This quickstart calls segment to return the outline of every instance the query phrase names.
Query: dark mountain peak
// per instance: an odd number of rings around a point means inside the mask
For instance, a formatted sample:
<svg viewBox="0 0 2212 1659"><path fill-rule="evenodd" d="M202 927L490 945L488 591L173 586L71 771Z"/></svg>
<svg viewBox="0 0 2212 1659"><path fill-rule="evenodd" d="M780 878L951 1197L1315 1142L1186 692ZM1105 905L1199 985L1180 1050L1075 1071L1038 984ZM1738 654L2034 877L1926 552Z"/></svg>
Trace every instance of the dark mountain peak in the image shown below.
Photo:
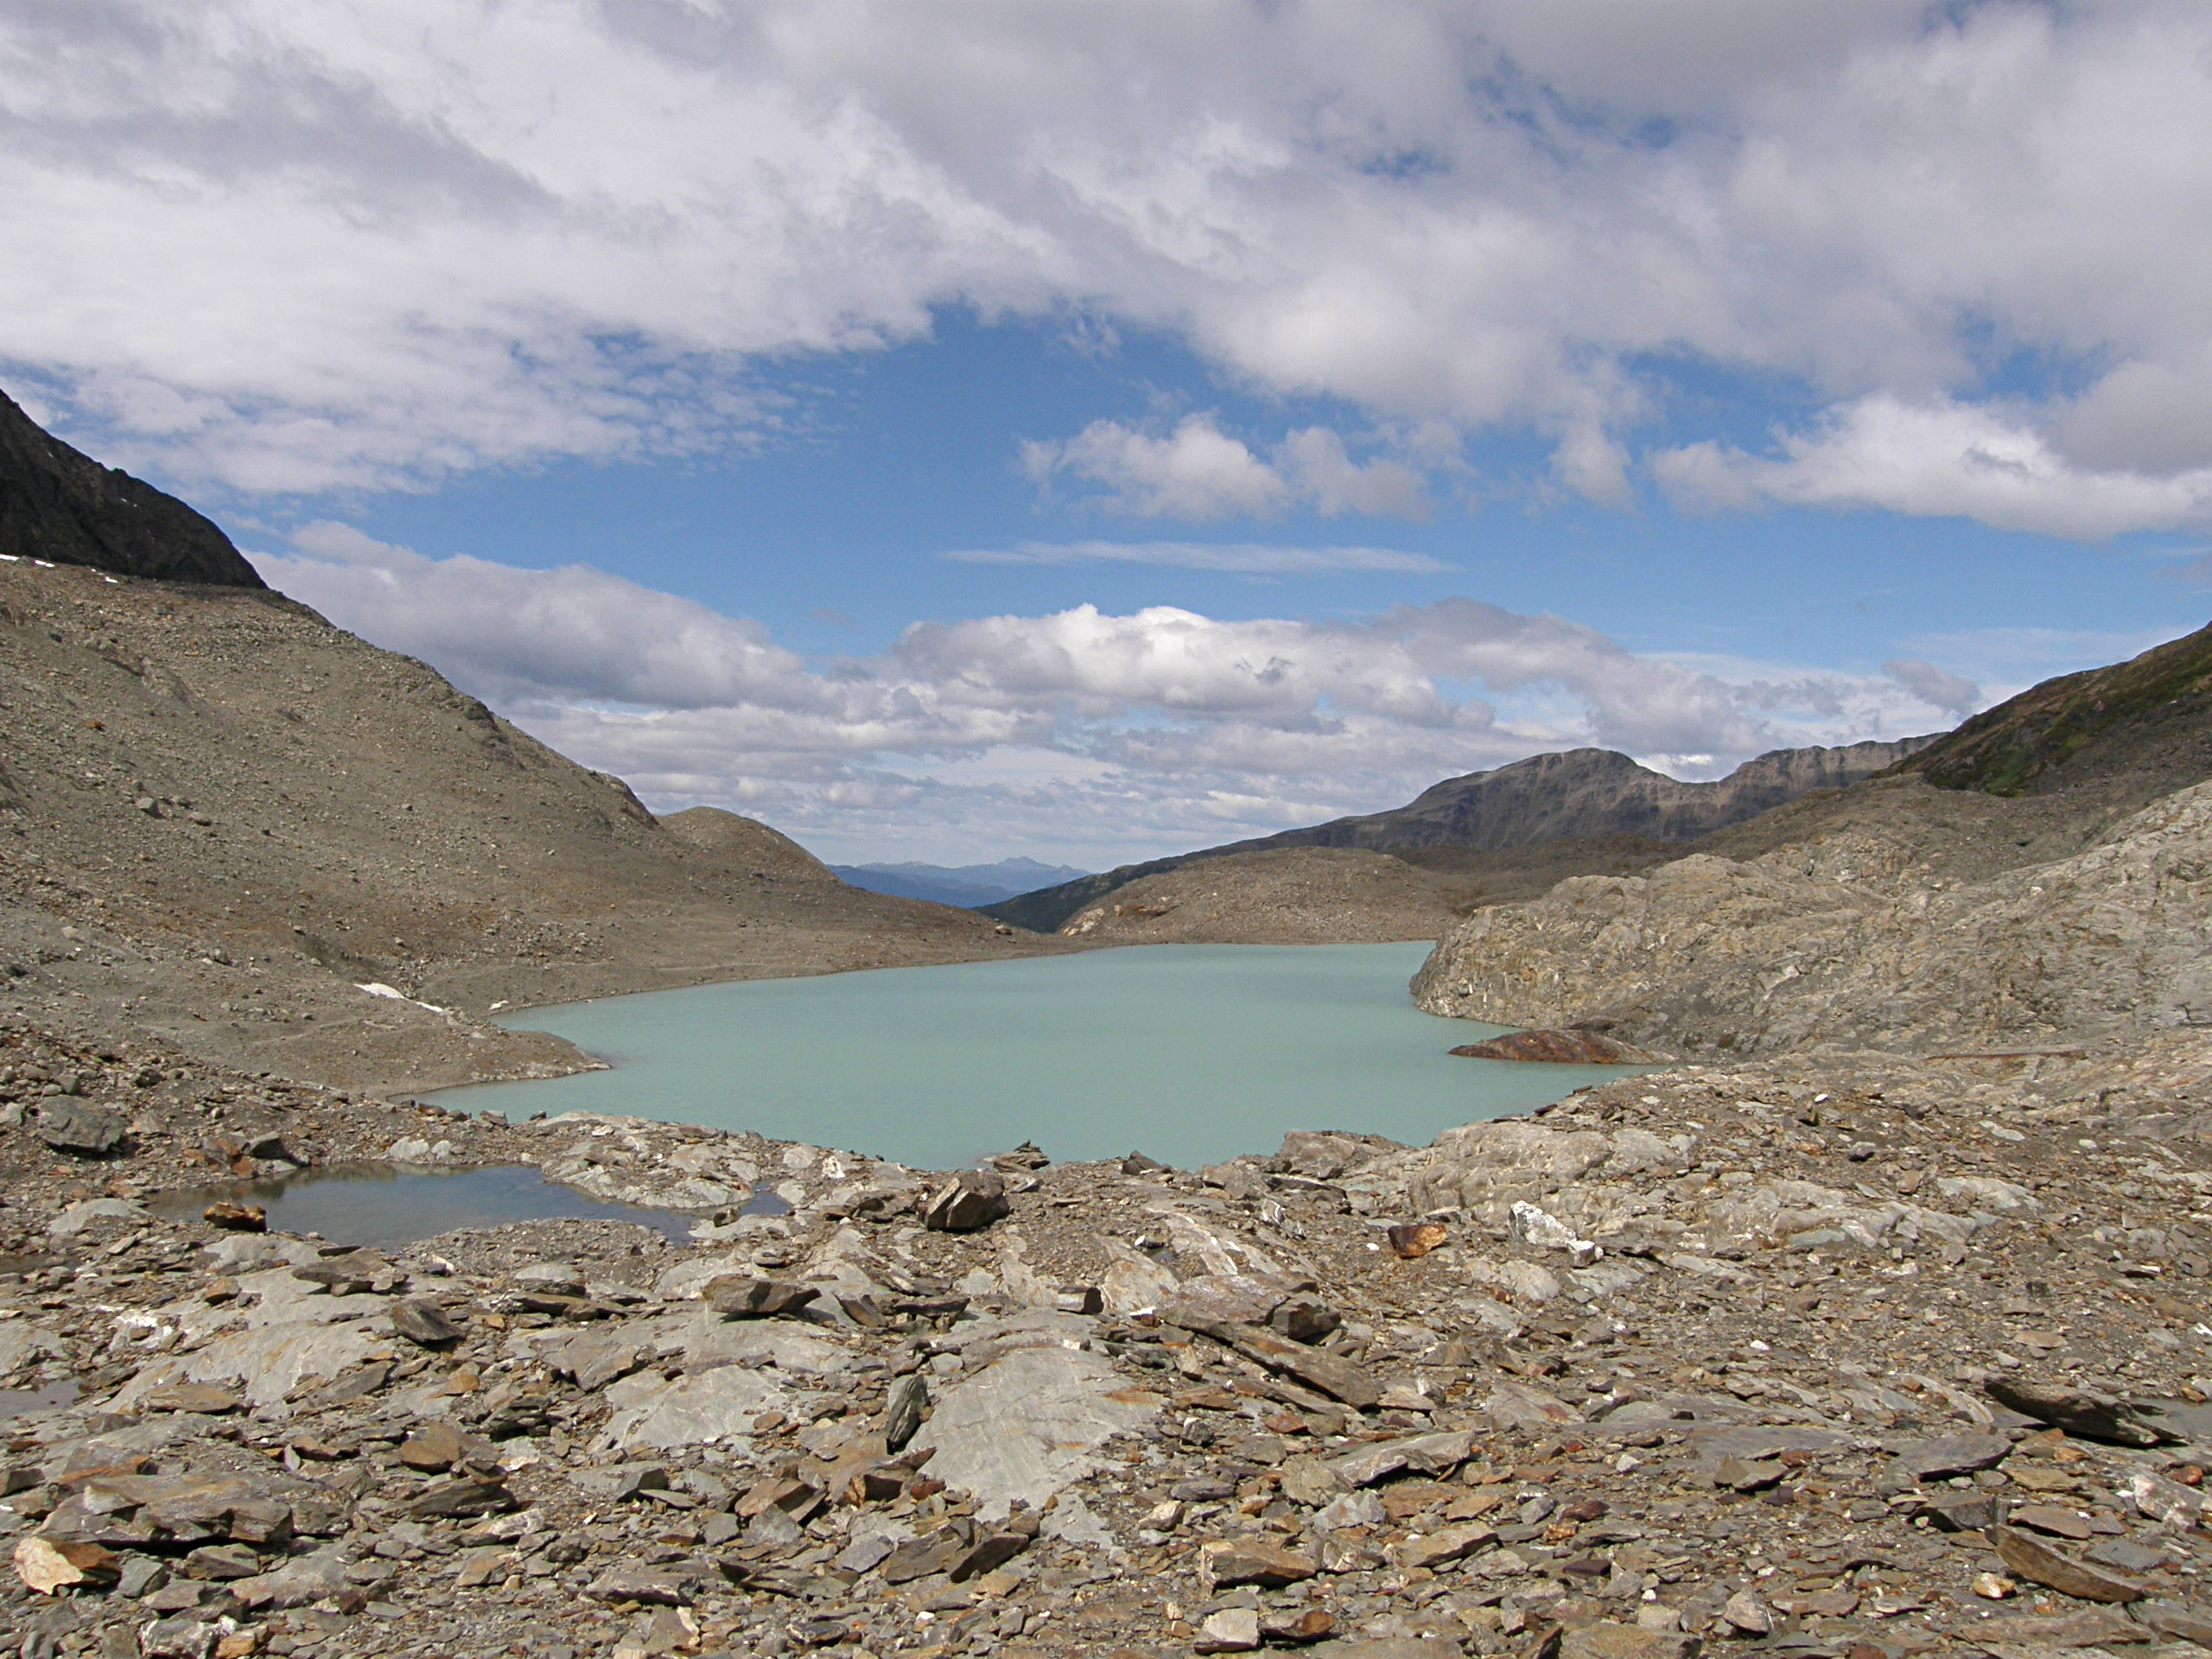
<svg viewBox="0 0 2212 1659"><path fill-rule="evenodd" d="M3 392L0 392L0 554L92 568L138 577L260 589L266 584L218 526L183 502L118 469L107 467L43 430Z"/></svg>

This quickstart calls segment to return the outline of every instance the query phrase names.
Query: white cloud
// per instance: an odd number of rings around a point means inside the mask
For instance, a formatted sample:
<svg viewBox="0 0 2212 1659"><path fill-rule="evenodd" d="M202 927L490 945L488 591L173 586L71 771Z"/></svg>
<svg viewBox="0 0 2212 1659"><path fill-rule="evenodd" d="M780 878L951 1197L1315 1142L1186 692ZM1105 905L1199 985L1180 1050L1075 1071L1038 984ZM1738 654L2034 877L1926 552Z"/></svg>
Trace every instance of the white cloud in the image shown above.
<svg viewBox="0 0 2212 1659"><path fill-rule="evenodd" d="M1041 484L1063 473L1106 486L1109 505L1127 513L1203 521L1236 516L1271 518L1288 503L1293 493L1281 475L1239 440L1221 432L1210 415L1185 416L1166 436L1155 436L1113 421L1099 420L1065 443L1030 441L1021 446L1023 463L1029 474Z"/></svg>
<svg viewBox="0 0 2212 1659"><path fill-rule="evenodd" d="M2087 6L1692 1L1663 8L1196 3L1139 7L584 3L582 0L108 1L0 13L1 367L122 458L252 492L383 485L531 457L711 448L776 429L775 365L795 352L858 350L919 335L943 304L1174 333L1239 387L1344 401L1381 429L1503 429L1548 443L1562 487L1619 501L1652 410L1695 423L1713 370L1793 385L1831 416L1764 474L1678 435L1715 499L1873 505L2077 534L2205 520L2212 340L2212 10L2190 0ZM1410 460L1338 465L1323 435L1261 450L1205 427L1073 439L1131 511L1178 514L1418 511ZM1999 375L2023 361L2089 388L1999 404Z"/></svg>
<svg viewBox="0 0 2212 1659"><path fill-rule="evenodd" d="M1653 456L1653 474L1677 505L1713 511L1772 502L1971 518L1999 527L2082 538L2104 538L2128 530L2176 527L2212 521L2212 464L2164 477L2133 472L2089 471L2074 466L2042 435L1992 410L1947 402L1916 405L1875 396L1844 407L1811 432L1783 434L1778 458L1758 456L1707 441Z"/></svg>
<svg viewBox="0 0 2212 1659"><path fill-rule="evenodd" d="M1109 420L1096 421L1065 442L1031 440L1020 447L1024 467L1040 485L1067 475L1103 486L1103 505L1128 514L1204 521L1230 517L1270 518L1294 505L1305 505L1328 517L1350 512L1422 518L1430 512L1419 471L1387 457L1358 463L1351 458L1339 433L1316 426L1290 432L1266 460L1241 440L1222 432L1211 414L1187 415L1162 436Z"/></svg>
<svg viewBox="0 0 2212 1659"><path fill-rule="evenodd" d="M759 814L828 854L946 857L967 849L1027 848L1095 863L1154 855L1401 803L1440 778L1557 747L1597 743L1710 773L1767 747L1904 734L1926 726L1924 689L1891 677L1817 674L1769 665L1673 661L1633 654L1592 628L1460 598L1347 620L1223 620L1168 607L1111 615L1093 607L911 626L881 654L816 663L778 646L757 625L579 566L535 571L463 556L435 560L326 524L255 561L270 582L380 645L424 658L567 754L626 777L656 806L714 803Z"/></svg>
<svg viewBox="0 0 2212 1659"><path fill-rule="evenodd" d="M1248 543L1201 543L1180 542L1122 543L1094 541L1067 543L1021 543L1008 550L960 550L940 556L954 562L988 564L1062 566L1098 563L1135 564L1252 575L1302 575L1350 572L1447 573L1455 568L1425 554L1364 547L1298 547Z"/></svg>
<svg viewBox="0 0 2212 1659"><path fill-rule="evenodd" d="M1982 704L1981 689L1974 683L1919 658L1897 658L1884 662L1883 671L1929 707L1961 720Z"/></svg>

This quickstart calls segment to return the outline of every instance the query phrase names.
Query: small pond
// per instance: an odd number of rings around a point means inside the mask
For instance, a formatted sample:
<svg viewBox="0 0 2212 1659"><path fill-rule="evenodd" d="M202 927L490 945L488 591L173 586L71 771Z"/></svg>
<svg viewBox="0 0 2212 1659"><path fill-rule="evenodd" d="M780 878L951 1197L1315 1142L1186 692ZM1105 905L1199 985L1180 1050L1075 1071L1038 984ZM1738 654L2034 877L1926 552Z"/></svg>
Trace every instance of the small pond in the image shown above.
<svg viewBox="0 0 2212 1659"><path fill-rule="evenodd" d="M1344 1128L1421 1145L1445 1128L1541 1105L1624 1069L1468 1060L1446 1052L1501 1028L1428 1016L1413 1007L1407 984L1430 947L1415 943L1376 946L1139 946L1057 957L716 984L518 1013L502 1023L564 1037L614 1068L561 1079L447 1090L442 1103L511 1115L586 1109L685 1122L861 1152L918 1167L947 1169L1032 1140L1058 1161L1097 1159L1138 1150L1183 1168L1274 1148L1290 1128Z"/></svg>
<svg viewBox="0 0 2212 1659"><path fill-rule="evenodd" d="M626 1221L651 1227L673 1240L686 1240L693 1217L671 1211L637 1208L598 1201L569 1188L544 1181L534 1167L510 1166L443 1172L365 1163L319 1169L277 1181L234 1181L160 1195L148 1203L154 1212L178 1218L196 1217L209 1203L220 1200L264 1206L270 1230L318 1234L332 1243L391 1248L462 1227L490 1227L525 1221L576 1218Z"/></svg>

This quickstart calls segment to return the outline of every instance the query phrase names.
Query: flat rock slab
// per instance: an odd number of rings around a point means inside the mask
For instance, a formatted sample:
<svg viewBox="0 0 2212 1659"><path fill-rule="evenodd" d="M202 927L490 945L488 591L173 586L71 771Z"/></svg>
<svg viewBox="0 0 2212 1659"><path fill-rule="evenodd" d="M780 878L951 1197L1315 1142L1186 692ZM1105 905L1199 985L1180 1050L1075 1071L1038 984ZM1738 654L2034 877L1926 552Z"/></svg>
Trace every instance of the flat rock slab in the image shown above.
<svg viewBox="0 0 2212 1659"><path fill-rule="evenodd" d="M1635 1625L1599 1620L1571 1629L1562 1634L1559 1659L1694 1659L1702 1647L1700 1637L1684 1633L1649 1630Z"/></svg>
<svg viewBox="0 0 2212 1659"><path fill-rule="evenodd" d="M1159 1396L1129 1385L1105 1358L1093 1352L1055 1346L1019 1348L945 1392L914 1443L935 1448L928 1473L975 1496L980 1516L997 1519L1016 1501L1036 1509L1069 1484L1103 1465L1095 1449L1116 1433L1137 1433L1155 1420L1163 1404Z"/></svg>
<svg viewBox="0 0 2212 1659"><path fill-rule="evenodd" d="M2122 1603L2140 1599L2146 1592L2143 1583L2127 1574L2073 1558L2024 1532L2001 1527L1996 1533L1996 1551L2008 1569L2021 1578L2079 1599L2108 1603Z"/></svg>
<svg viewBox="0 0 2212 1659"><path fill-rule="evenodd" d="M1467 1460L1472 1444L1471 1431L1459 1430L1421 1435L1372 1445L1327 1460L1329 1469L1347 1486L1365 1487L1407 1468L1429 1475L1441 1475Z"/></svg>
<svg viewBox="0 0 2212 1659"><path fill-rule="evenodd" d="M391 1339L365 1330L358 1321L340 1324L286 1323L220 1337L191 1355L159 1358L141 1370L117 1396L115 1409L130 1410L159 1390L187 1383L232 1385L252 1407L278 1406L303 1380L311 1377L334 1378L371 1358L389 1354Z"/></svg>
<svg viewBox="0 0 2212 1659"><path fill-rule="evenodd" d="M1688 1444L1699 1465L1710 1468L1732 1457L1751 1463L1770 1459L1787 1451L1818 1452L1841 1449L1852 1444L1852 1437L1843 1432L1805 1425L1734 1426L1691 1432Z"/></svg>
<svg viewBox="0 0 2212 1659"><path fill-rule="evenodd" d="M765 1411L789 1411L795 1403L785 1390L757 1370L734 1365L726 1365L670 1381L652 1371L632 1374L608 1386L605 1396L614 1409L606 1431L609 1440L620 1450L665 1449L749 1438L753 1421Z"/></svg>
<svg viewBox="0 0 2212 1659"><path fill-rule="evenodd" d="M1993 1467L2010 1454L2013 1442L2008 1435L1992 1433L1970 1433L1940 1437L1908 1446L1899 1452L1891 1468L1897 1472L1918 1480L1943 1479Z"/></svg>

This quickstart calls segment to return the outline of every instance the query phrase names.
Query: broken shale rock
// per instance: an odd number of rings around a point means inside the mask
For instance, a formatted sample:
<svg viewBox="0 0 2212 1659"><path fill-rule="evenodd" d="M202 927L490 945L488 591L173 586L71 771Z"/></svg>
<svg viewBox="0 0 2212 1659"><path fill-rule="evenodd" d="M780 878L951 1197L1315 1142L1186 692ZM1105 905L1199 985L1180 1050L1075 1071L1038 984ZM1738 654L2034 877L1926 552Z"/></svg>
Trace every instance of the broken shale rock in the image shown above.
<svg viewBox="0 0 2212 1659"><path fill-rule="evenodd" d="M978 1232L1010 1214L1004 1179L995 1170L985 1168L962 1171L928 1197L922 1206L922 1224L930 1230L954 1233Z"/></svg>

